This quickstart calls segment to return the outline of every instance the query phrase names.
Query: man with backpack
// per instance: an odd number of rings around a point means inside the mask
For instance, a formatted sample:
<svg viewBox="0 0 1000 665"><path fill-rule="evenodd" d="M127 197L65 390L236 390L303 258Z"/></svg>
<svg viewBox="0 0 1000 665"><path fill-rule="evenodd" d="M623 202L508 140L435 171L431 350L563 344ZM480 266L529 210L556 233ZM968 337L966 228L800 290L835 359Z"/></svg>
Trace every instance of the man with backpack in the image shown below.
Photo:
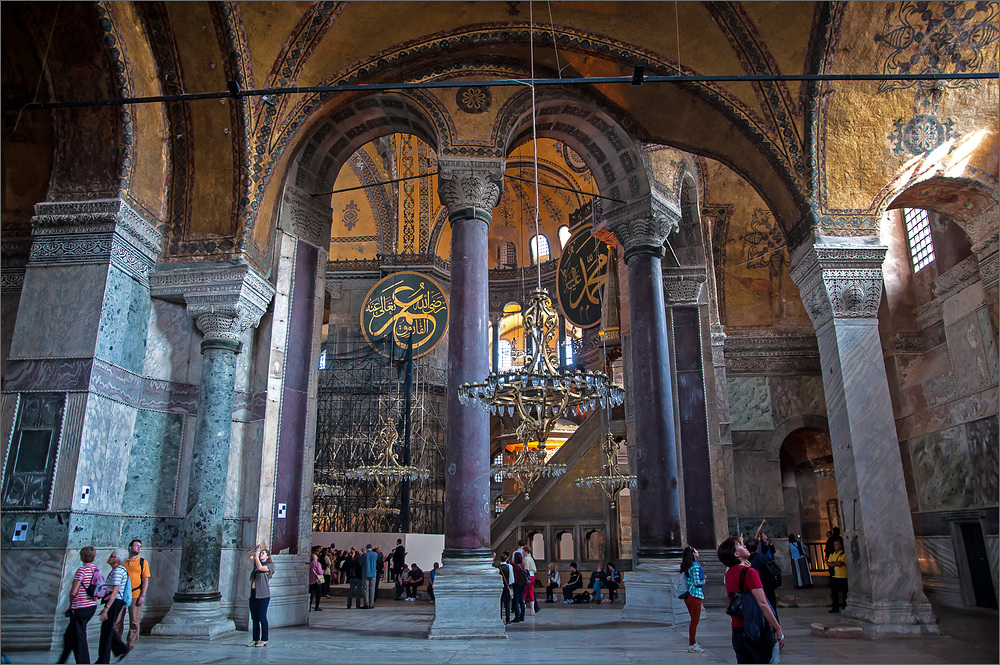
<svg viewBox="0 0 1000 665"><path fill-rule="evenodd" d="M131 586L132 602L128 607L129 627L127 638L123 635L125 611L121 613L115 621L115 631L123 638L130 649L135 649L139 636L141 619L150 576L148 563L140 554L142 546L142 540L135 538L129 544L128 557L122 564L128 574Z"/></svg>
<svg viewBox="0 0 1000 665"><path fill-rule="evenodd" d="M758 541L754 538L747 538L745 542L745 547L749 551L750 555L748 559L751 567L756 570L761 581L765 595L771 606L776 618L778 616L775 590L781 583L780 578L777 579L772 569L773 562L769 562L765 556L758 549Z"/></svg>

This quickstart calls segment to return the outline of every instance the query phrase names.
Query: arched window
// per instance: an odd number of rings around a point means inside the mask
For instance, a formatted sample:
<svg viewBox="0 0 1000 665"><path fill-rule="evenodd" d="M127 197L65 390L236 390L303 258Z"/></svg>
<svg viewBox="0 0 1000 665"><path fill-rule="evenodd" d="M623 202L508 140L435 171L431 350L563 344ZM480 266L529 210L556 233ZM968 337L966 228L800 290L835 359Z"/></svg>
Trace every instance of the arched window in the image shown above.
<svg viewBox="0 0 1000 665"><path fill-rule="evenodd" d="M544 235L540 234L531 238L529 246L533 263L538 263L549 260L550 255L550 247L547 239Z"/></svg>
<svg viewBox="0 0 1000 665"><path fill-rule="evenodd" d="M572 561L574 558L574 543L573 534L568 531L562 531L557 536L558 559L564 561Z"/></svg>
<svg viewBox="0 0 1000 665"><path fill-rule="evenodd" d="M499 368L501 371L512 368L513 356L513 349L511 343L507 340L500 340L499 345Z"/></svg>
<svg viewBox="0 0 1000 665"><path fill-rule="evenodd" d="M926 210L920 209L905 208L902 212L910 254L914 272L917 272L935 260L928 215Z"/></svg>
<svg viewBox="0 0 1000 665"><path fill-rule="evenodd" d="M572 235L572 234L567 225L561 225L558 230L558 235L560 244L560 248L564 248L566 244Z"/></svg>
<svg viewBox="0 0 1000 665"><path fill-rule="evenodd" d="M501 244L498 249L498 261L502 266L513 267L517 266L517 251L515 243L510 241L508 241Z"/></svg>
<svg viewBox="0 0 1000 665"><path fill-rule="evenodd" d="M530 546L533 558L537 560L545 560L545 543L544 534L535 531L530 537Z"/></svg>
<svg viewBox="0 0 1000 665"><path fill-rule="evenodd" d="M587 533L585 541L585 560L603 560L604 540L603 533L598 530L594 530Z"/></svg>

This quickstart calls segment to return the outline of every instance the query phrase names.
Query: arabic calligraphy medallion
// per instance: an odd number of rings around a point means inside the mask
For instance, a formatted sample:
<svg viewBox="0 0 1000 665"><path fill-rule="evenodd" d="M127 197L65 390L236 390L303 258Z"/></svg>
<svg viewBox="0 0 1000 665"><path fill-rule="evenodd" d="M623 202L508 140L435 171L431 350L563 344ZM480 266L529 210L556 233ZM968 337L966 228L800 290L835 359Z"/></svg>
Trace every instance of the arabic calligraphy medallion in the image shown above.
<svg viewBox="0 0 1000 665"><path fill-rule="evenodd" d="M373 348L386 356L389 347L383 342L391 338L395 343L394 357L400 357L405 352L409 337L413 334L413 357L417 358L432 351L441 340L447 329L449 315L446 296L438 283L430 277L415 272L403 271L388 276L376 283L368 293L362 306L361 325L364 335Z"/></svg>
<svg viewBox="0 0 1000 665"><path fill-rule="evenodd" d="M605 244L592 237L591 226L587 225L575 232L567 242L559 259L557 277L557 293L561 308L567 320L574 325L581 328L590 328L601 322L603 289L606 279L609 251Z"/></svg>

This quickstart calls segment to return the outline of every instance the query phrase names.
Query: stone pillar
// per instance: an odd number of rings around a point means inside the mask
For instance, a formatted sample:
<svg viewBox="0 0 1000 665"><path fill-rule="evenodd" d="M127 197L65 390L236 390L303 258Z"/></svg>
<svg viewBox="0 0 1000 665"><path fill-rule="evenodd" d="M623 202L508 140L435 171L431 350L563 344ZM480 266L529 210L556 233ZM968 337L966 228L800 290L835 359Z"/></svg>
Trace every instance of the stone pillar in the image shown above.
<svg viewBox="0 0 1000 665"><path fill-rule="evenodd" d="M716 518L716 542L719 543L737 530L729 526L729 513L736 510L736 503L733 473L733 460L731 422L728 397L728 384L725 357L725 345L726 335L721 324L711 324L711 347L713 370L714 399L710 399L710 403L714 401L714 411L710 413L710 422L717 423L718 439L712 442L711 459L713 474L713 500Z"/></svg>
<svg viewBox="0 0 1000 665"><path fill-rule="evenodd" d="M850 589L848 606L841 618L860 624L870 635L938 633L935 617L924 594L917 557L899 554L917 551L878 328L877 313L883 287L882 263L887 249L876 238L832 238L819 236L794 251L791 278L798 284L805 307L815 327L820 355L838 490Z"/></svg>
<svg viewBox="0 0 1000 665"><path fill-rule="evenodd" d="M638 482L636 497L638 525L637 566L627 581L628 592L622 620L674 624L686 610L682 604L669 589L674 574L679 570L682 542L678 484L676 428L665 312L662 266L665 239L679 224L679 214L655 196L647 196L609 211L606 224L621 246L626 264L629 301L642 306L629 306L631 349L631 381L634 400L634 441Z"/></svg>
<svg viewBox="0 0 1000 665"><path fill-rule="evenodd" d="M155 635L213 637L236 628L223 608L219 586L220 567L223 544L223 512L232 424L232 414L237 356L241 350L243 333L259 323L274 293L272 286L242 260L223 263L182 264L165 266L150 276L153 295L168 299L180 297L186 302L187 311L204 335L201 345L202 363L197 415L193 446L178 586L170 611L153 629Z"/></svg>
<svg viewBox="0 0 1000 665"><path fill-rule="evenodd" d="M492 338L493 342L492 347L492 353L491 362L492 372L497 373L499 372L499 351L500 319L502 318L502 314L498 314L496 320L491 322L492 332Z"/></svg>
<svg viewBox="0 0 1000 665"><path fill-rule="evenodd" d="M452 271L448 360L448 408L447 419L444 548L441 567L435 581L435 617L428 636L433 639L507 637L498 609L502 583L492 564L490 545L490 427L488 413L476 404L461 405L456 392L461 383L482 381L489 373L488 336L488 230L493 210L500 197L504 164L501 160L440 159L439 196L447 208L452 229L451 267Z"/></svg>

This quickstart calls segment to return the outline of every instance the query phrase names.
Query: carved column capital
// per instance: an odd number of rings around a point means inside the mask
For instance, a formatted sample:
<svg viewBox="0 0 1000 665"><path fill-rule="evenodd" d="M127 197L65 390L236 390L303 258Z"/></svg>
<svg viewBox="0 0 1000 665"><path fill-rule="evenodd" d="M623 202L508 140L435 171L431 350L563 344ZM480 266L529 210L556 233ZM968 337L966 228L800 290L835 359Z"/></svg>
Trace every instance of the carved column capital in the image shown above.
<svg viewBox="0 0 1000 665"><path fill-rule="evenodd" d="M492 220L492 213L502 195L505 161L497 159L465 159L439 158L438 163L438 194L441 201L448 211L450 222L465 219L478 219L489 224Z"/></svg>
<svg viewBox="0 0 1000 665"><path fill-rule="evenodd" d="M224 262L207 262L163 265L150 274L150 289L153 296L172 301L185 303L188 315L194 318L199 329L204 333L206 341L219 340L240 343L244 332L251 327L256 327L269 307L275 288L242 259Z"/></svg>
<svg viewBox="0 0 1000 665"><path fill-rule="evenodd" d="M653 254L660 258L664 256L664 243L669 235L678 229L681 216L679 208L654 193L645 196L611 208L605 216L603 227L612 232L623 249L623 254L626 264L632 256L643 254Z"/></svg>
<svg viewBox="0 0 1000 665"><path fill-rule="evenodd" d="M724 353L726 336L723 326L718 324L713 324L710 326L711 336L711 349L713 366L717 368L725 368L725 357Z"/></svg>
<svg viewBox="0 0 1000 665"><path fill-rule="evenodd" d="M324 251L329 249L333 214L331 209L318 198L311 196L305 191L292 185L287 185L283 194L278 226L288 234Z"/></svg>
<svg viewBox="0 0 1000 665"><path fill-rule="evenodd" d="M988 237L984 240L974 244L971 248L976 257L983 287L987 289L998 285L998 272L1000 272L1000 253L997 252L1000 247L1000 241L995 231L992 236Z"/></svg>
<svg viewBox="0 0 1000 665"><path fill-rule="evenodd" d="M667 307L675 306L696 305L702 292L702 286L707 280L707 275L704 267L671 267L663 269L663 277L665 301Z"/></svg>
<svg viewBox="0 0 1000 665"><path fill-rule="evenodd" d="M877 237L855 238L833 238L820 236L796 251L795 264L789 274L798 287L804 304L816 331L835 320L854 319L876 319L883 285L882 266L887 249Z"/></svg>
<svg viewBox="0 0 1000 665"><path fill-rule="evenodd" d="M121 198L84 201L36 203L35 214L31 221L34 239L29 258L29 265L78 265L110 263L144 284L161 251L162 233L158 230L154 221L146 218Z"/></svg>

